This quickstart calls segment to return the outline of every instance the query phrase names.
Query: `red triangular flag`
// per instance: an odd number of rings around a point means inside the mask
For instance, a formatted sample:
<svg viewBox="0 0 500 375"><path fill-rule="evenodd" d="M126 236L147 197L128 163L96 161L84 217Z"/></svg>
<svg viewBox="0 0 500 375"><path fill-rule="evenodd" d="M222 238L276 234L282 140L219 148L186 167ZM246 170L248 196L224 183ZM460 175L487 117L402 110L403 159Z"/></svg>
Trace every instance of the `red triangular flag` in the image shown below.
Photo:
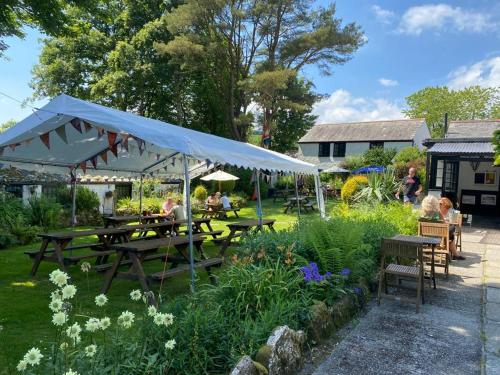
<svg viewBox="0 0 500 375"><path fill-rule="evenodd" d="M108 143L110 148L114 145L117 137L117 133L108 131L107 133L108 137Z"/></svg>
<svg viewBox="0 0 500 375"><path fill-rule="evenodd" d="M97 127L96 127L98 135L98 139L99 139L103 136L105 131L104 130L103 128Z"/></svg>
<svg viewBox="0 0 500 375"><path fill-rule="evenodd" d="M87 163L86 161L81 163L80 162L80 167L85 175L86 173L87 167Z"/></svg>
<svg viewBox="0 0 500 375"><path fill-rule="evenodd" d="M121 142L122 148L124 148L128 153L129 149L128 144L129 134L125 133L122 133L121 136L122 140Z"/></svg>
<svg viewBox="0 0 500 375"><path fill-rule="evenodd" d="M15 144L10 144L9 146L13 152L14 150L15 152L16 147L20 144L18 143L13 143Z"/></svg>
<svg viewBox="0 0 500 375"><path fill-rule="evenodd" d="M72 126L80 133L82 133L82 131L80 119L76 118L74 118L71 122Z"/></svg>
<svg viewBox="0 0 500 375"><path fill-rule="evenodd" d="M107 151L105 151L101 153L100 156L104 163L107 164L107 159L108 161L107 155Z"/></svg>
<svg viewBox="0 0 500 375"><path fill-rule="evenodd" d="M117 146L117 144L114 144L114 145L110 147L110 151L112 152L115 157L118 157Z"/></svg>
<svg viewBox="0 0 500 375"><path fill-rule="evenodd" d="M65 127L65 125L62 125L55 130L57 135L62 139L65 144L68 144L66 132Z"/></svg>
<svg viewBox="0 0 500 375"><path fill-rule="evenodd" d="M85 121L83 121L86 133L87 133L93 128L91 124L84 120Z"/></svg>
<svg viewBox="0 0 500 375"><path fill-rule="evenodd" d="M90 159L92 164L95 170L96 168L97 170L97 156L95 156Z"/></svg>
<svg viewBox="0 0 500 375"><path fill-rule="evenodd" d="M49 132L40 135L41 142L42 141L46 147L50 150L50 139Z"/></svg>

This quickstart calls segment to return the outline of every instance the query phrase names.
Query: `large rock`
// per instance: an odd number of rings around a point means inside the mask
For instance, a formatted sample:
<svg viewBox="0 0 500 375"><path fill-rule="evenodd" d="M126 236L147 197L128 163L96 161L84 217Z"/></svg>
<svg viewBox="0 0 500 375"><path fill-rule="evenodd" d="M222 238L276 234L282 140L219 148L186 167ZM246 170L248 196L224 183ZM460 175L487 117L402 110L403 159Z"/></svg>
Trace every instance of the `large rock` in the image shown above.
<svg viewBox="0 0 500 375"><path fill-rule="evenodd" d="M233 375L260 375L258 370L251 358L248 356L243 356L230 374Z"/></svg>
<svg viewBox="0 0 500 375"><path fill-rule="evenodd" d="M335 327L339 328L341 327L351 320L352 317L356 310L355 304L350 296L346 295L336 302L330 307L330 311Z"/></svg>
<svg viewBox="0 0 500 375"><path fill-rule="evenodd" d="M312 341L318 342L330 336L334 330L334 324L332 316L325 303L321 301L314 304L311 308L311 318L307 330L308 336Z"/></svg>
<svg viewBox="0 0 500 375"><path fill-rule="evenodd" d="M295 331L286 326L281 326L276 328L268 339L267 344L270 348L270 354L268 364L269 375L281 375L296 374L298 370L303 364L303 347L306 337L304 331Z"/></svg>

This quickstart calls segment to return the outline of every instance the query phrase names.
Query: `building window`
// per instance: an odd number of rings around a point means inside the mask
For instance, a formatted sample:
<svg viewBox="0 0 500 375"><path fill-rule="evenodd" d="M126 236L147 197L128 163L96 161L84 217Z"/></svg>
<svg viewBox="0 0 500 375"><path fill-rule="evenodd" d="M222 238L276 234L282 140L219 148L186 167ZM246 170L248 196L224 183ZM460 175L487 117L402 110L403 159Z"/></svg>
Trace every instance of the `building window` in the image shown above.
<svg viewBox="0 0 500 375"><path fill-rule="evenodd" d="M383 148L384 146L384 142L382 141L372 141L371 143L370 141L369 148L371 149L376 147Z"/></svg>
<svg viewBox="0 0 500 375"><path fill-rule="evenodd" d="M438 160L436 164L435 186L437 188L442 188L443 184L444 163L444 161L442 160Z"/></svg>
<svg viewBox="0 0 500 375"><path fill-rule="evenodd" d="M329 157L330 155L330 143L328 142L321 142L323 143L319 143L319 148L318 157Z"/></svg>
<svg viewBox="0 0 500 375"><path fill-rule="evenodd" d="M22 200L23 194L23 189L22 185L6 185L5 187L5 191L10 194L17 198L21 198Z"/></svg>
<svg viewBox="0 0 500 375"><path fill-rule="evenodd" d="M335 142L333 145L333 156L336 157L345 157L346 147L346 143L344 142Z"/></svg>

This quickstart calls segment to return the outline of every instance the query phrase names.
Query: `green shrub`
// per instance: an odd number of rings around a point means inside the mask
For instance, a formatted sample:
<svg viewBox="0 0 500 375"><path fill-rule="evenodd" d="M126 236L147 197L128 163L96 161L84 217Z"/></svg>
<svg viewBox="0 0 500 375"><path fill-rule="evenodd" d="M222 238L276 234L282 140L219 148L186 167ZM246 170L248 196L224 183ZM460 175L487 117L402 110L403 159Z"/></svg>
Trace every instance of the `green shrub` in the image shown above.
<svg viewBox="0 0 500 375"><path fill-rule="evenodd" d="M392 164L392 161L395 156L397 152L395 149L386 149L382 147L375 147L368 150L363 153L363 159L366 166L374 165L379 166L388 166Z"/></svg>
<svg viewBox="0 0 500 375"><path fill-rule="evenodd" d="M231 180L227 181L222 181L221 180L220 185L218 181L213 181L212 187L212 191L221 193L225 192L229 194L234 191L236 184L236 180Z"/></svg>
<svg viewBox="0 0 500 375"><path fill-rule="evenodd" d="M394 157L394 162L403 163L405 164L419 159L423 159L425 160L426 155L424 151L421 151L418 147L410 146L411 147L407 147L400 149Z"/></svg>
<svg viewBox="0 0 500 375"><path fill-rule="evenodd" d="M245 194L241 192L235 192L237 193L232 193L229 198L231 202L235 208L243 208L248 206L248 203L247 198Z"/></svg>
<svg viewBox="0 0 500 375"><path fill-rule="evenodd" d="M395 199L395 193L400 185L400 183L396 181L393 170L389 170L382 173L370 173L368 176L367 185L358 190L353 199L356 202L364 202L368 203L383 202L389 202Z"/></svg>
<svg viewBox="0 0 500 375"><path fill-rule="evenodd" d="M363 155L347 155L344 160L340 162L339 166L345 169L349 170L353 170L358 169L362 167L367 166L363 157Z"/></svg>
<svg viewBox="0 0 500 375"><path fill-rule="evenodd" d="M119 215L136 215L140 214L140 201L135 199L127 198L123 198L117 201L116 208L116 213ZM143 198L143 202L142 211L149 211L152 213L160 213L161 208L166 198L156 197L152 197L148 198ZM175 201L178 197L178 195L172 195L172 197Z"/></svg>
<svg viewBox="0 0 500 375"><path fill-rule="evenodd" d="M62 206L54 200L43 197L33 197L28 200L28 205L26 208L26 213L28 224L41 227L44 230L53 229L61 225Z"/></svg>
<svg viewBox="0 0 500 375"><path fill-rule="evenodd" d="M295 184L293 175L288 175L286 176L280 176L277 180L275 186L276 189L284 189L289 188L287 189L295 188Z"/></svg>
<svg viewBox="0 0 500 375"><path fill-rule="evenodd" d="M206 189L203 185L199 185L195 187L193 195L195 199L199 200L197 201L205 202L208 196L208 193Z"/></svg>
<svg viewBox="0 0 500 375"><path fill-rule="evenodd" d="M348 178L342 187L341 192L341 197L344 202L347 202L353 199L356 193L360 191L362 188L368 184L368 178L363 175L355 175Z"/></svg>

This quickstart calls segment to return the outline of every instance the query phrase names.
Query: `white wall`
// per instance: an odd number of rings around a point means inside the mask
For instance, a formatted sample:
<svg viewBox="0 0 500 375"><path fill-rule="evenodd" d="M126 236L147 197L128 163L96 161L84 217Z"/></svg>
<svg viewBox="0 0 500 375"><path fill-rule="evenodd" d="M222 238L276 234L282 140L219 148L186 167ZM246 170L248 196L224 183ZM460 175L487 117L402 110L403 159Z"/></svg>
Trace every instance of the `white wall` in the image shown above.
<svg viewBox="0 0 500 375"><path fill-rule="evenodd" d="M476 172L496 172L495 184L491 185L483 184L474 184L474 172L471 165L469 161L460 161L459 178L459 190L472 190L493 191L498 192L499 187L500 173L500 168L492 167L492 162L481 162Z"/></svg>
<svg viewBox="0 0 500 375"><path fill-rule="evenodd" d="M369 142L346 142L346 156L353 155L358 155L363 153L367 150L369 149Z"/></svg>
<svg viewBox="0 0 500 375"><path fill-rule="evenodd" d="M421 127L417 129L414 139L415 146L422 150L424 146L422 144L423 140L428 139L426 138L431 138L431 135L429 130L428 127L425 122L424 122Z"/></svg>
<svg viewBox="0 0 500 375"><path fill-rule="evenodd" d="M22 200L24 205L28 205L28 202L31 197L40 197L42 192L42 186L40 185L23 185L22 188Z"/></svg>

